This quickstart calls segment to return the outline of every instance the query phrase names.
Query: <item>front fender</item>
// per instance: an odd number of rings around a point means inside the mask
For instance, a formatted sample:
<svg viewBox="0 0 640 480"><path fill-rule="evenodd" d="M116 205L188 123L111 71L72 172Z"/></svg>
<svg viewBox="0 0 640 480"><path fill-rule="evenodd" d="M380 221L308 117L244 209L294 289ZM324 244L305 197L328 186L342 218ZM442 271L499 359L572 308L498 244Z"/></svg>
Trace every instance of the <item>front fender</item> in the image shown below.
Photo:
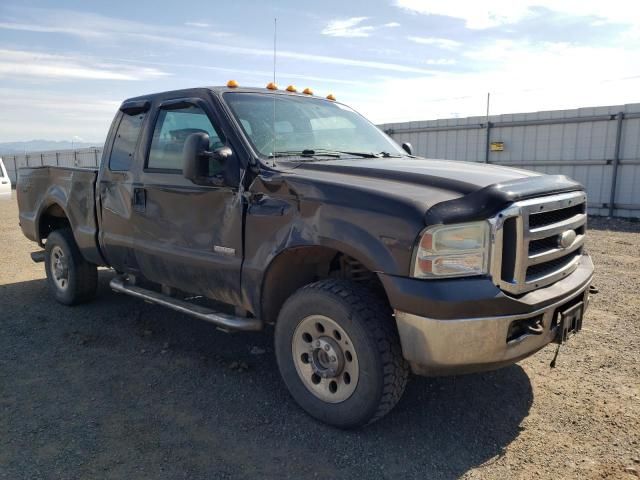
<svg viewBox="0 0 640 480"><path fill-rule="evenodd" d="M321 202L300 202L299 198L263 197L259 205L249 206L246 218L244 261L242 269L242 289L245 308L255 313L259 312L262 303L261 294L267 273L275 260L285 252L306 247L323 247L352 257L372 272L399 275L408 275L415 235L419 230L420 224L412 224L400 216L392 218L373 211L365 211L347 206Z"/></svg>

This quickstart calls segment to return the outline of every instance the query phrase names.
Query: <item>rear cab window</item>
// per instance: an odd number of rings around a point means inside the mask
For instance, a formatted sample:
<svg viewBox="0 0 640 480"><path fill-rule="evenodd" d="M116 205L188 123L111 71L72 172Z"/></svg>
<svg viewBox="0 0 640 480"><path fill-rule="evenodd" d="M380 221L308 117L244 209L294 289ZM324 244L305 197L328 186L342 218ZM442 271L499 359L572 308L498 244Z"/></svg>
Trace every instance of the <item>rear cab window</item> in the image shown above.
<svg viewBox="0 0 640 480"><path fill-rule="evenodd" d="M133 160L135 150L145 116L145 113L134 115L123 113L120 123L116 132L116 135L109 160L109 169L113 171L126 171L130 170Z"/></svg>

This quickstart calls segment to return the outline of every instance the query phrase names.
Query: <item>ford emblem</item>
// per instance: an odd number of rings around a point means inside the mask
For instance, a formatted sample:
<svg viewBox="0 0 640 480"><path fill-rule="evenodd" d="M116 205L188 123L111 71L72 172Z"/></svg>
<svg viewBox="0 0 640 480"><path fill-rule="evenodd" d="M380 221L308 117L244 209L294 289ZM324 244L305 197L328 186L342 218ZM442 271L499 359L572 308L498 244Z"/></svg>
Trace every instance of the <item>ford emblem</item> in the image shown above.
<svg viewBox="0 0 640 480"><path fill-rule="evenodd" d="M577 235L575 231L576 230L568 230L566 231L565 231L559 236L558 243L561 248L567 248L573 244L575 240Z"/></svg>

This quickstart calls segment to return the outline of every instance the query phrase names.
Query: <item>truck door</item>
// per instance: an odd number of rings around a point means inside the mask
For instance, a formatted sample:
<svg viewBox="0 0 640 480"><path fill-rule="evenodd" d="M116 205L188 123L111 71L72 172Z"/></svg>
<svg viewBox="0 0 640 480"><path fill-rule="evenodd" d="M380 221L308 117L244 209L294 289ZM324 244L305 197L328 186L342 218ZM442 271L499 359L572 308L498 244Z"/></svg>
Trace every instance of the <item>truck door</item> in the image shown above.
<svg viewBox="0 0 640 480"><path fill-rule="evenodd" d="M199 99L174 99L160 104L152 131L147 157L137 185L133 189L133 222L137 263L143 276L152 281L233 304L240 304L240 275L243 252L242 241L243 203L238 185L210 186L196 185L182 176L182 150L187 137L194 132L205 132L210 136L210 150L227 145L215 113L206 102ZM214 174L223 167L211 160L210 175ZM239 163L235 154L229 159L239 169Z"/></svg>
<svg viewBox="0 0 640 480"><path fill-rule="evenodd" d="M132 102L132 105L123 105L115 119L106 143L98 180L98 197L99 203L98 214L100 218L99 239L104 254L109 264L117 270L132 273L138 273L134 251L132 216L133 198L133 184L137 172L138 156L140 135L149 106L149 102Z"/></svg>

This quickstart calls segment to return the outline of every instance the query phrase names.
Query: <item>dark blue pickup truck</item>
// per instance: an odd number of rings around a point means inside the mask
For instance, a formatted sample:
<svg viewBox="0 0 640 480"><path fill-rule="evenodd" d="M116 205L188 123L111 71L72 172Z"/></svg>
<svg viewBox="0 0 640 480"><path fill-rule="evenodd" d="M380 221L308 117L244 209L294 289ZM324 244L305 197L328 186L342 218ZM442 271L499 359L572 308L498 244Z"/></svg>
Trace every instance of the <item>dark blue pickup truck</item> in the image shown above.
<svg viewBox="0 0 640 480"><path fill-rule="evenodd" d="M498 368L515 362L554 342L561 343L581 328L594 266L585 251L586 198L583 186L567 178L489 165L417 158L408 144L400 146L355 111L333 99L289 90L241 88L232 83L225 87L199 88L143 96L123 102L108 133L100 169L45 167L20 169L17 190L23 234L44 248L43 258L51 291L58 301L71 305L90 300L96 294L98 265L114 269L112 289L206 320L225 330L257 330L273 324L278 367L292 396L308 413L327 423L346 428L367 424L384 416L401 398L410 371L422 375L456 374Z"/></svg>

